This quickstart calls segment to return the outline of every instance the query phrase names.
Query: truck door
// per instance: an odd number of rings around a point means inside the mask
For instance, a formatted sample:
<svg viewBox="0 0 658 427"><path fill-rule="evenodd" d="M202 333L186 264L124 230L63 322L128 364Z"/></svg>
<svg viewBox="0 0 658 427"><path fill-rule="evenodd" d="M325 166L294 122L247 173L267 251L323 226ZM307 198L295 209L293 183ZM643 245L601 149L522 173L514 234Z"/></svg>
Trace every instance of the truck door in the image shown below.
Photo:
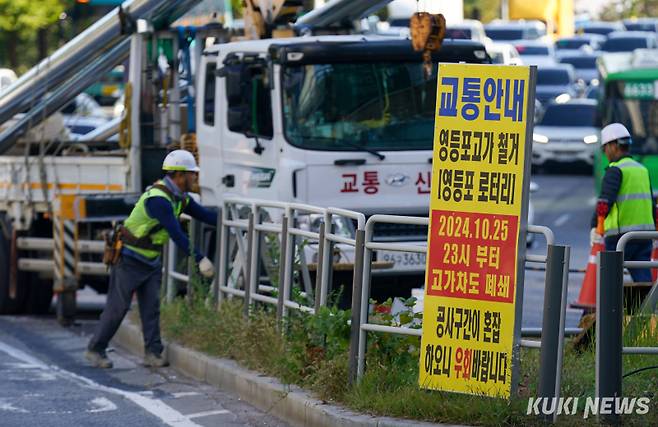
<svg viewBox="0 0 658 427"><path fill-rule="evenodd" d="M217 71L217 56L204 55L201 64L198 83L197 116L197 140L200 157L200 166L201 170L199 178L203 204L213 206L220 204L221 197L218 193L221 189L221 184L223 156L220 127L218 118L221 98L219 94Z"/></svg>
<svg viewBox="0 0 658 427"><path fill-rule="evenodd" d="M227 54L221 65L219 85L222 101L222 109L218 110L220 115L223 155L224 160L221 180L223 192L244 196L265 199L277 198L277 194L271 190L276 188L277 171L275 166L278 159L274 136L276 134L272 106L274 80L271 75L271 70L263 53L240 52Z"/></svg>

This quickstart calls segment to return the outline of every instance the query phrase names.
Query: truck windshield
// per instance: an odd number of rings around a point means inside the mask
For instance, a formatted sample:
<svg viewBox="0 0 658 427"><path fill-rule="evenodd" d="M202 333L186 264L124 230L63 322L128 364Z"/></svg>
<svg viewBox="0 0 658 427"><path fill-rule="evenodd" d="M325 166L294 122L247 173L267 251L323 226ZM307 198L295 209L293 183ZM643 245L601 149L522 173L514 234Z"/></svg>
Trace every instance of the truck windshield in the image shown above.
<svg viewBox="0 0 658 427"><path fill-rule="evenodd" d="M658 101L654 100L624 99L605 99L605 107L604 125L615 122L619 122L627 126L632 136L631 152L635 154L658 154Z"/></svg>
<svg viewBox="0 0 658 427"><path fill-rule="evenodd" d="M428 150L432 149L436 90L436 68L428 81L424 77L421 63L380 63L318 64L284 67L282 76L284 129L287 140L292 144L301 148L320 150L358 151L360 147L375 150Z"/></svg>

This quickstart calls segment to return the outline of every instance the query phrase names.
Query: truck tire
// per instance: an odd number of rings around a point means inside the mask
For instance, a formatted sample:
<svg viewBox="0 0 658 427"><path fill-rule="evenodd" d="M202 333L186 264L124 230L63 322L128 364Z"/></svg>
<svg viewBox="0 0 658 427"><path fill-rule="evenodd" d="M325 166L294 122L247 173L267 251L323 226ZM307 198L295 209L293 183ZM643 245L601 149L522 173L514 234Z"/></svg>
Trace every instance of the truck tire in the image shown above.
<svg viewBox="0 0 658 427"><path fill-rule="evenodd" d="M13 299L10 295L10 282L9 284L11 265L10 261L11 247L11 239L7 237L7 233L0 229L0 314L23 314L25 310L25 304L28 291L28 287L27 278L25 274L18 271L16 295ZM5 218L0 218L1 222Z"/></svg>

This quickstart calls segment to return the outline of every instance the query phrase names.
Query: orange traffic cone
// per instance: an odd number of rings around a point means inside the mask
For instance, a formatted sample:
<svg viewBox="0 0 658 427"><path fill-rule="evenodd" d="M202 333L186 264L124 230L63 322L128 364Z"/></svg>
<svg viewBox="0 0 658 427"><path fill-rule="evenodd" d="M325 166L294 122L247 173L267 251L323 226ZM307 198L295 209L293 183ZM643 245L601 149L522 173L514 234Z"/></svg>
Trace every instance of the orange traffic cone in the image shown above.
<svg viewBox="0 0 658 427"><path fill-rule="evenodd" d="M587 266L585 275L577 301L571 303L571 307L584 309L588 311L593 311L596 307L596 276L597 274L596 259L597 254L606 249L602 238L593 243ZM601 237L604 232L604 227L603 225L605 216L601 215L599 211L597 223L597 232Z"/></svg>

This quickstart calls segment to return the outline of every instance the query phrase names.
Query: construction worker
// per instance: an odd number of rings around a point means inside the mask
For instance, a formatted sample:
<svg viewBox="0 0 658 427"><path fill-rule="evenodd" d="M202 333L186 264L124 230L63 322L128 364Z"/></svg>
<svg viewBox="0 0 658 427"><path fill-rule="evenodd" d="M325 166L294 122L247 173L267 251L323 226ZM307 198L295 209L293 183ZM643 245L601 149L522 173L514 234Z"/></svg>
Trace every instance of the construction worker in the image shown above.
<svg viewBox="0 0 658 427"><path fill-rule="evenodd" d="M199 170L193 155L186 150L177 150L167 154L162 168L166 176L145 191L118 232L122 244L117 262L111 269L107 301L94 335L89 343L85 356L94 367L111 368L113 364L106 354L107 347L129 309L134 291L137 295L144 339L145 351L144 365L159 367L168 365L162 356L163 346L161 341L159 321L160 288L162 275L161 252L163 244L171 238L183 253L194 253L201 275L208 278L214 275L214 267L210 260L195 248L190 248L190 243L178 220L183 212L205 223L213 225L217 223L217 214L200 206L188 195L196 181Z"/></svg>
<svg viewBox="0 0 658 427"><path fill-rule="evenodd" d="M631 231L655 231L654 204L648 170L641 164L631 158L629 153L632 142L631 135L625 126L619 123L612 123L603 128L601 132L601 139L602 149L609 162L609 166L606 170L602 183L599 203L607 204L607 215L604 222L604 238L606 251L614 251L620 237L625 233ZM624 255L625 260L649 260L651 255L652 242L648 240L632 240L625 246ZM634 282L651 282L652 278L650 270L646 268L629 270ZM592 242L601 238L596 231L597 213L595 212L592 221L592 228L590 236Z"/></svg>

